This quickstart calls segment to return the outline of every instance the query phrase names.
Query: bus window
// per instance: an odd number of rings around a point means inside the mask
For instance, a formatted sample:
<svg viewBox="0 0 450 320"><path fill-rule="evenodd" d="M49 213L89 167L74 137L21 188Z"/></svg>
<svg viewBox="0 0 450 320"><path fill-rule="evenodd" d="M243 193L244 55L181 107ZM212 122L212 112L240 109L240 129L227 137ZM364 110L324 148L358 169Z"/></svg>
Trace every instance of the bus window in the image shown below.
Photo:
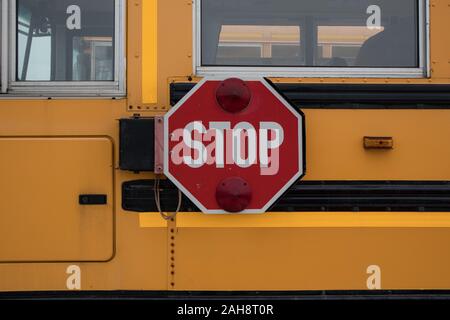
<svg viewBox="0 0 450 320"><path fill-rule="evenodd" d="M252 67L277 67L330 68L334 67L359 68L413 68L417 69L422 67L420 58L423 42L420 37L421 23L424 13L423 2L419 0L320 0L313 1L305 0L269 0L265 1L255 0L198 0L200 7L197 24L198 34L201 41L197 61L197 67L225 67L229 66Z"/></svg>
<svg viewBox="0 0 450 320"><path fill-rule="evenodd" d="M115 72L114 36L115 32L115 0L17 0L17 81L113 81Z"/></svg>

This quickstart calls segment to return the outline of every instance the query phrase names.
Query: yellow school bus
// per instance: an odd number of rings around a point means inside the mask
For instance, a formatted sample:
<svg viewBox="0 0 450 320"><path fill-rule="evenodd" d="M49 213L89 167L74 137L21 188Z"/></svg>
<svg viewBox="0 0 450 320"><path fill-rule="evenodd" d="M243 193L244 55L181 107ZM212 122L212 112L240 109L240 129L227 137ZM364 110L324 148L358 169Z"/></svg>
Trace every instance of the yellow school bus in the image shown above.
<svg viewBox="0 0 450 320"><path fill-rule="evenodd" d="M193 292L209 293L233 291L288 294L318 291L352 292L438 290L450 289L450 46L447 32L450 28L450 1L446 0L163 0L1 0L0 191L0 293L97 292L107 295L118 291L166 294ZM305 115L306 173L266 213L210 215L202 212L184 195L177 214L178 189L155 170L155 117L164 116L204 77L249 77L266 77L280 93Z"/></svg>

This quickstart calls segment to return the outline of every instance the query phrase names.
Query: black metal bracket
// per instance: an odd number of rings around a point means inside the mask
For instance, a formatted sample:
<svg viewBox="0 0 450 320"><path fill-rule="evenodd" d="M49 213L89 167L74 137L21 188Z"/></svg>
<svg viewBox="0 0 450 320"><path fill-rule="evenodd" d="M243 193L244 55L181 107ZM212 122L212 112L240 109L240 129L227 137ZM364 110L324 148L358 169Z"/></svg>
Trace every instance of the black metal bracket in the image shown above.
<svg viewBox="0 0 450 320"><path fill-rule="evenodd" d="M133 117L119 120L120 128L120 135L119 166L121 170L136 172L153 172L155 165L155 118L143 118L136 116Z"/></svg>
<svg viewBox="0 0 450 320"><path fill-rule="evenodd" d="M80 195L79 198L79 204L82 205L106 205L107 203L107 195L95 194L88 194L90 195L84 194L86 195Z"/></svg>

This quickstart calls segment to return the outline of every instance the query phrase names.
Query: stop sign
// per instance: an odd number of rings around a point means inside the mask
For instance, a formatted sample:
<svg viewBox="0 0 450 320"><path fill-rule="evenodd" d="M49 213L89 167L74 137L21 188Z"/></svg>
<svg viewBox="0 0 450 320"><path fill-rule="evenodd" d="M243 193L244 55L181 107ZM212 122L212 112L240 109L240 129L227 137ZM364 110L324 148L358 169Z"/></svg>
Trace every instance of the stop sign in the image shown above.
<svg viewBox="0 0 450 320"><path fill-rule="evenodd" d="M253 213L263 213L295 182L303 176L305 168L304 139L304 115L294 108L264 79L244 80L234 78L222 80L204 78L177 104L166 115L164 119L164 173L193 203L205 213L225 213L230 212Z"/></svg>

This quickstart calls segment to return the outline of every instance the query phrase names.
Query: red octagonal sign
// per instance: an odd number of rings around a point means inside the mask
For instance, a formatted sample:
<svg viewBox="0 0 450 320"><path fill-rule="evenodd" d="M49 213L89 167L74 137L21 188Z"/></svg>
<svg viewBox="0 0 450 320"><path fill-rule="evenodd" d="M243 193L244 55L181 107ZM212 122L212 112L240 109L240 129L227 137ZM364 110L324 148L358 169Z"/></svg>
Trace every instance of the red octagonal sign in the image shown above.
<svg viewBox="0 0 450 320"><path fill-rule="evenodd" d="M294 108L264 79L244 80L233 78L228 80L204 79L194 88L165 116L164 149L164 174L199 208L205 213L225 213L229 212L252 213L264 213L295 182L304 175L304 115Z"/></svg>

